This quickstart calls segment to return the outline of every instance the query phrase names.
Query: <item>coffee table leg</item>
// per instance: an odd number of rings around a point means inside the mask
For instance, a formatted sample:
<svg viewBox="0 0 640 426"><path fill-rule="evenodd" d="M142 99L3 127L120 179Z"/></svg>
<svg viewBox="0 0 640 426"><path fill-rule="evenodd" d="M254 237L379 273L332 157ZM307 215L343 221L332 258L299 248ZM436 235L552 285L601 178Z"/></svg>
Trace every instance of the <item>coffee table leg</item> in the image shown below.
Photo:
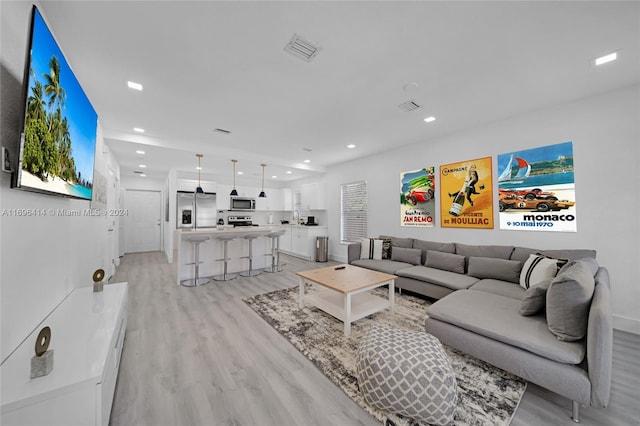
<svg viewBox="0 0 640 426"><path fill-rule="evenodd" d="M389 294L390 310L393 315L395 312L395 280L391 280L389 284Z"/></svg>
<svg viewBox="0 0 640 426"><path fill-rule="evenodd" d="M301 277L299 277L299 307L300 309L304 308L304 300L305 284L305 280Z"/></svg>
<svg viewBox="0 0 640 426"><path fill-rule="evenodd" d="M351 333L351 294L347 292L344 296L344 312L345 316L344 325L344 336L349 337Z"/></svg>

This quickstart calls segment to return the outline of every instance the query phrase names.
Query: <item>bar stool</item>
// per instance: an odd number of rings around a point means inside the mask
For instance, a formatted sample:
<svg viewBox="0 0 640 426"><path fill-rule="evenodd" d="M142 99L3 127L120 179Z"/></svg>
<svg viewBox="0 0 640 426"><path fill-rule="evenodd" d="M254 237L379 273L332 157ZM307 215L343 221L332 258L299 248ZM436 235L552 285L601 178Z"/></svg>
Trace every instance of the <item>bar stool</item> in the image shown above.
<svg viewBox="0 0 640 426"><path fill-rule="evenodd" d="M189 242L194 246L194 262L186 263L186 265L194 265L194 278L190 279L183 280L180 282L182 286L193 287L203 285L209 283L210 279L206 278L200 278L199 273L199 264L204 262L199 260L199 250L200 244L208 241L211 239L207 236L195 236L197 237L192 237L187 240Z"/></svg>
<svg viewBox="0 0 640 426"><path fill-rule="evenodd" d="M238 276L236 275L227 273L228 267L228 260L229 262L228 253L228 242L236 238L235 236L231 235L221 235L213 237L223 242L223 259L218 259L215 261L223 261L224 265L223 274L220 274L213 277L214 280L219 281L226 281L234 279Z"/></svg>
<svg viewBox="0 0 640 426"><path fill-rule="evenodd" d="M280 262L279 249L279 237L285 233L285 230L280 230L269 233L265 236L271 239L271 253L264 254L267 256L271 256L271 266L264 269L264 272L273 273L282 271Z"/></svg>
<svg viewBox="0 0 640 426"><path fill-rule="evenodd" d="M251 277L259 275L263 272L259 270L253 270L252 265L253 256L252 253L252 249L253 241L261 235L257 233L250 233L242 237L246 240L248 240L249 246L249 252L248 256L244 256L241 258L245 258L249 260L249 269L240 273L241 276L247 277Z"/></svg>

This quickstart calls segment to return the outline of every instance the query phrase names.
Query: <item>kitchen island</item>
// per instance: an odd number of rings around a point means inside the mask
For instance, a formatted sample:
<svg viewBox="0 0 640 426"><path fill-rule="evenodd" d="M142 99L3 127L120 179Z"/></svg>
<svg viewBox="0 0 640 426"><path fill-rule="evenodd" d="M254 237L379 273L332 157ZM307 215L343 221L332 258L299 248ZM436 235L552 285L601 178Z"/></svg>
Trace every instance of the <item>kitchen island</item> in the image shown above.
<svg viewBox="0 0 640 426"><path fill-rule="evenodd" d="M210 240L201 244L199 256L201 262L199 274L201 278L222 274L224 262L216 260L223 258L223 243L215 237L222 236L232 236L236 238L228 242L228 273L237 273L248 269L249 260L241 257L249 255L249 240L245 240L244 236L255 232L261 236L253 240L253 269L257 270L271 266L271 257L266 255L271 253L271 239L266 236L272 232L285 229L281 226L272 225L262 226L245 226L232 228L225 224L223 229L214 228L182 229L176 233L177 252L177 284L179 285L182 280L194 278L194 268L193 264L195 252L193 244L189 242L189 238L207 236Z"/></svg>

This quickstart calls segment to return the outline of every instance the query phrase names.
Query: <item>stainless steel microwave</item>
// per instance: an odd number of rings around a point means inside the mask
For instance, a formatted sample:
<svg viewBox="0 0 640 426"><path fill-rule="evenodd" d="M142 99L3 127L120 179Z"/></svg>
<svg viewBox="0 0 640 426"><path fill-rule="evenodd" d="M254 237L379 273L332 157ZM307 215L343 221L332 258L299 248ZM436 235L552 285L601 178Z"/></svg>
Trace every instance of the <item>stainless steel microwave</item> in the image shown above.
<svg viewBox="0 0 640 426"><path fill-rule="evenodd" d="M241 197L231 197L230 202L230 209L237 211L254 211L256 202L255 198Z"/></svg>

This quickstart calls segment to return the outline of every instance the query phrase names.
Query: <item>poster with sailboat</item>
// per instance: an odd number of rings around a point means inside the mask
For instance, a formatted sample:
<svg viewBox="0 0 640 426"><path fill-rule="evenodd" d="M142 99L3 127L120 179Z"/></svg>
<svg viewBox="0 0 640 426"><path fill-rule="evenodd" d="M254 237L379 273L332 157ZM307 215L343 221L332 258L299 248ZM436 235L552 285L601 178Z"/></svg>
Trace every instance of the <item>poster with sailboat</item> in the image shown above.
<svg viewBox="0 0 640 426"><path fill-rule="evenodd" d="M500 215L500 229L561 232L576 232L576 213L573 146L572 141L498 155L498 200Z"/></svg>

